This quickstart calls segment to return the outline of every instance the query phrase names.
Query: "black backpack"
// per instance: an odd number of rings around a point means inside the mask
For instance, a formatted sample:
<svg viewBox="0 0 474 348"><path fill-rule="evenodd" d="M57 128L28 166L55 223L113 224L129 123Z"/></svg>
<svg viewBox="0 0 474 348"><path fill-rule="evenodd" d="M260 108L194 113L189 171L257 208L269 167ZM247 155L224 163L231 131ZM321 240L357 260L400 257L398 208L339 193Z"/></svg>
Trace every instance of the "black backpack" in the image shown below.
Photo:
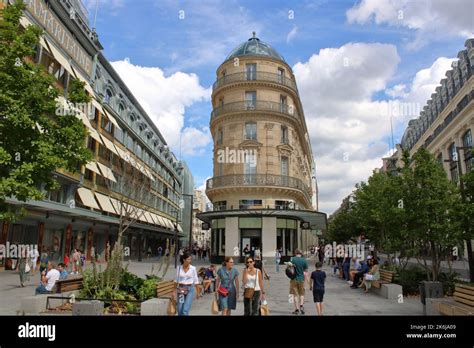
<svg viewBox="0 0 474 348"><path fill-rule="evenodd" d="M289 279L293 280L295 279L297 274L296 273L296 269L294 265L287 265L287 267L285 271L285 273Z"/></svg>

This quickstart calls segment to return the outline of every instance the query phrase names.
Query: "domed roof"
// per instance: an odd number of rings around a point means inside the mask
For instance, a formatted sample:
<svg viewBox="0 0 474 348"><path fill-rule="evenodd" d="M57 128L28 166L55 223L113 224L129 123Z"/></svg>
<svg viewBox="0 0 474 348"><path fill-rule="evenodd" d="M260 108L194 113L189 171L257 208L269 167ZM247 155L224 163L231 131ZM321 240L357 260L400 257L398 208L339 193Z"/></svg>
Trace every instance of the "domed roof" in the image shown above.
<svg viewBox="0 0 474 348"><path fill-rule="evenodd" d="M280 60L286 63L283 57L272 47L255 36L255 32L253 32L253 37L249 39L235 48L231 52L226 59L226 61L230 60L237 57L244 56L260 56L267 57L275 59Z"/></svg>

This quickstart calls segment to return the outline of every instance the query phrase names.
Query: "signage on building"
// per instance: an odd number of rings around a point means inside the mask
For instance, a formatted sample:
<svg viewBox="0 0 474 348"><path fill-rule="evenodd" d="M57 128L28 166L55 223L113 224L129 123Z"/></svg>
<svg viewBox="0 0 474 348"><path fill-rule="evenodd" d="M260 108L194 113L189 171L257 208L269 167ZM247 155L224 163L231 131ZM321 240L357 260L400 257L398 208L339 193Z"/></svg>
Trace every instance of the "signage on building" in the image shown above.
<svg viewBox="0 0 474 348"><path fill-rule="evenodd" d="M90 77L92 73L92 57L85 51L74 37L70 31L66 28L43 0L24 0L27 10L43 27L54 39L71 57Z"/></svg>

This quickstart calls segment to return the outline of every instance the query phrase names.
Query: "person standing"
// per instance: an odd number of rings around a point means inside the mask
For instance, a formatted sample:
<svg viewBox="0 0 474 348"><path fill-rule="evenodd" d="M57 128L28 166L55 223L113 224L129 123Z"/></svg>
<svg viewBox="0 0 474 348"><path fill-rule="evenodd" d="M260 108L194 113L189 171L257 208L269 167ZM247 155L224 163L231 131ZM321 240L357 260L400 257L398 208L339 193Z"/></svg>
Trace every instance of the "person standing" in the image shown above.
<svg viewBox="0 0 474 348"><path fill-rule="evenodd" d="M36 270L38 258L40 257L40 255L37 247L35 247L30 250L30 255L31 265L31 274L34 275L36 274Z"/></svg>
<svg viewBox="0 0 474 348"><path fill-rule="evenodd" d="M277 248L275 251L275 257L276 271L278 274L279 270L279 266L281 259L281 254L279 249Z"/></svg>
<svg viewBox="0 0 474 348"><path fill-rule="evenodd" d="M223 266L217 271L216 288L217 289L216 296L218 297L219 309L222 313L222 315L227 316L231 316L231 311L236 309L237 300L239 296L237 289L239 288L238 271L234 267L234 262L232 257L226 257Z"/></svg>
<svg viewBox="0 0 474 348"><path fill-rule="evenodd" d="M191 265L192 260L191 253L185 252L180 256L180 260L181 266L179 266L177 272L176 276L177 288L175 297L177 301L178 316L188 316L191 309L192 303L195 295L196 295L196 299L199 298L199 293L200 292L196 291L199 284L198 274L195 267Z"/></svg>
<svg viewBox="0 0 474 348"><path fill-rule="evenodd" d="M163 250L161 246L160 245L157 249L158 258L157 261L159 262L161 258Z"/></svg>
<svg viewBox="0 0 474 348"><path fill-rule="evenodd" d="M49 255L46 248L47 247L43 247L40 259L40 273L47 269L49 260Z"/></svg>
<svg viewBox="0 0 474 348"><path fill-rule="evenodd" d="M312 272L310 282L310 289L313 293L313 297L316 308L317 314L321 317L323 310L323 299L325 291L325 285L326 273L322 269L322 263L320 262L315 263L316 270Z"/></svg>
<svg viewBox="0 0 474 348"><path fill-rule="evenodd" d="M17 264L17 268L19 272L20 284L21 287L25 287L24 283L29 280L29 273L31 269L29 263L29 252L26 250L21 250L20 258L19 259Z"/></svg>
<svg viewBox="0 0 474 348"><path fill-rule="evenodd" d="M262 272L257 268L255 268L255 261L251 257L246 259L246 267L243 272L242 281L244 288L244 316L259 316L259 304L264 295L263 280Z"/></svg>
<svg viewBox="0 0 474 348"><path fill-rule="evenodd" d="M291 258L290 262L294 265L296 275L295 279L290 280L290 294L293 295L293 301L295 308L294 314L305 314L304 307L305 284L306 278L306 273L308 269L308 265L305 258L302 255L301 250L297 249L295 251L295 256Z"/></svg>
<svg viewBox="0 0 474 348"><path fill-rule="evenodd" d="M248 243L244 248L243 251L243 253L246 258L250 256L250 251Z"/></svg>

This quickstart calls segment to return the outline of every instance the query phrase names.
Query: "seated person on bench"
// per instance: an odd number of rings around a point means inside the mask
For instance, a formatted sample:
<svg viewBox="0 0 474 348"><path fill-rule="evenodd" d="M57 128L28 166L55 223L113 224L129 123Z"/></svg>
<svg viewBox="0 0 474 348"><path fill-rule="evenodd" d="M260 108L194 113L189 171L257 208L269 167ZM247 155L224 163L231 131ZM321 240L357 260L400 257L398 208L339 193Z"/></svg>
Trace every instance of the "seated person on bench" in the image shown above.
<svg viewBox="0 0 474 348"><path fill-rule="evenodd" d="M357 289L361 283L363 279L365 274L369 272L369 267L367 263L368 262L361 262L361 270L354 275L354 278L353 283L351 286L352 289ZM369 256L367 261L370 260L370 256Z"/></svg>
<svg viewBox="0 0 474 348"><path fill-rule="evenodd" d="M216 276L215 271L215 265L213 264L211 264L205 271L203 282L204 288L204 293L212 291L210 289L211 286L215 281Z"/></svg>
<svg viewBox="0 0 474 348"><path fill-rule="evenodd" d="M60 273L60 275L59 280L63 280L68 278L68 273L66 269L66 267L64 263L59 263L58 265L58 269Z"/></svg>
<svg viewBox="0 0 474 348"><path fill-rule="evenodd" d="M59 280L60 276L60 272L59 271L55 269L55 264L52 262L48 262L47 269L47 273L45 269L41 274L41 282L40 286L36 288L35 293L35 295L42 294L51 293L54 286L57 280Z"/></svg>

